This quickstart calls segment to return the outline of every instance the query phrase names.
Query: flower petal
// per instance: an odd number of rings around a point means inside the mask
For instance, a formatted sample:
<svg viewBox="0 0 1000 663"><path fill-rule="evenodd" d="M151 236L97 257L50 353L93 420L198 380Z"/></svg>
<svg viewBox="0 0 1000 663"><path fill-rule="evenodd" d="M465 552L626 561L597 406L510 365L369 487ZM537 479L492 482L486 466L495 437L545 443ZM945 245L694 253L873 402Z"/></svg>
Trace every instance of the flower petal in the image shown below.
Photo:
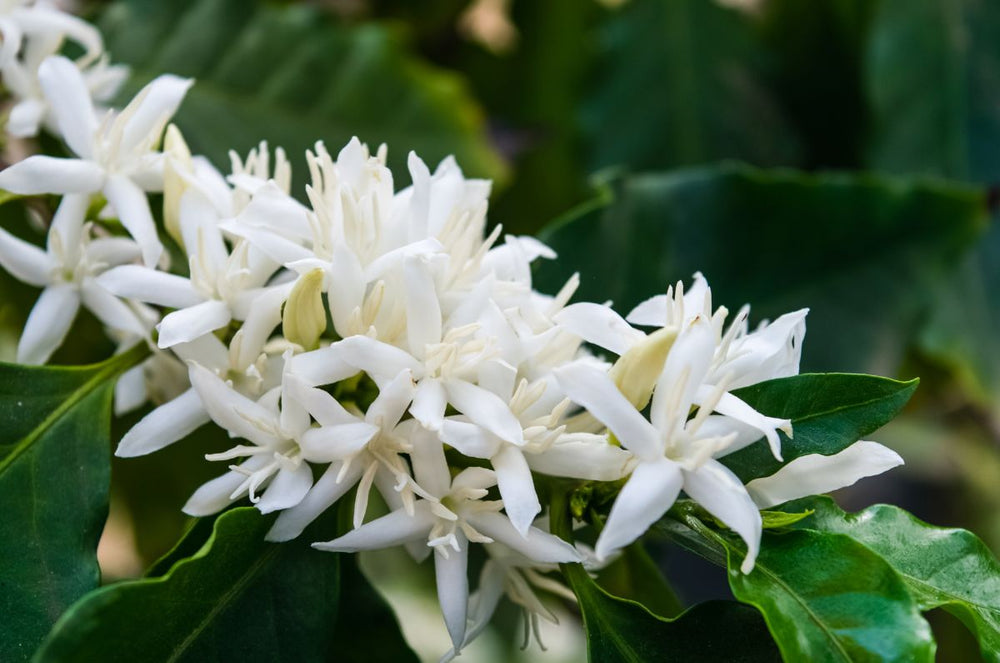
<svg viewBox="0 0 1000 663"><path fill-rule="evenodd" d="M434 378L428 378L418 383L413 395L412 404L409 409L411 414L423 427L433 431L439 431L443 425L447 404L447 395L440 379Z"/></svg>
<svg viewBox="0 0 1000 663"><path fill-rule="evenodd" d="M524 445L524 435L521 423L511 411L509 405L495 394L467 381L455 379L445 379L444 385L449 403L475 423L502 439L517 445Z"/></svg>
<svg viewBox="0 0 1000 663"><path fill-rule="evenodd" d="M442 442L438 438L436 434L416 425L411 436L412 450L410 456L416 481L424 490L438 498L442 497L448 493L451 487L452 481Z"/></svg>
<svg viewBox="0 0 1000 663"><path fill-rule="evenodd" d="M171 308L181 309L194 306L204 301L204 297L199 294L187 278L138 265L123 265L108 270L96 278L97 283L113 294L122 297Z"/></svg>
<svg viewBox="0 0 1000 663"><path fill-rule="evenodd" d="M151 269L157 265L164 249L157 235L156 228L146 195L132 180L122 175L110 175L105 183L103 191L108 201L115 211L121 223L141 248L144 264Z"/></svg>
<svg viewBox="0 0 1000 663"><path fill-rule="evenodd" d="M468 516L468 521L478 531L524 555L530 559L542 563L565 563L582 561L579 552L571 545L565 541L536 527L530 527L525 536L521 535L507 517L497 512L479 512Z"/></svg>
<svg viewBox="0 0 1000 663"><path fill-rule="evenodd" d="M633 328L608 306L587 302L583 302L568 306L554 316L553 320L561 327L588 342L608 350L618 355L623 355L627 350L645 337L644 333Z"/></svg>
<svg viewBox="0 0 1000 663"><path fill-rule="evenodd" d="M455 648L459 648L464 641L467 622L467 615L469 594L467 569L468 565L468 543L460 530L456 534L459 550L449 549L446 556L440 549L435 549L434 557L437 594L446 626Z"/></svg>
<svg viewBox="0 0 1000 663"><path fill-rule="evenodd" d="M58 284L44 288L29 315L17 348L17 363L36 365L45 363L51 355L63 342L77 313L80 303L80 296L71 284Z"/></svg>
<svg viewBox="0 0 1000 663"><path fill-rule="evenodd" d="M748 493L759 508L764 509L801 497L825 493L852 485L862 478L876 475L903 464L903 459L894 451L878 443L869 441L858 441L841 451L830 456L811 454L794 459L770 476L754 479L746 485Z"/></svg>
<svg viewBox="0 0 1000 663"><path fill-rule="evenodd" d="M684 471L684 491L710 513L739 535L747 543L748 551L741 568L743 573L749 573L753 568L759 549L762 525L759 511L741 481L727 468L717 461L711 459L694 471Z"/></svg>
<svg viewBox="0 0 1000 663"><path fill-rule="evenodd" d="M0 227L0 265L18 279L36 287L46 287L51 279L51 272L56 266L48 254L38 247L12 235Z"/></svg>
<svg viewBox="0 0 1000 663"><path fill-rule="evenodd" d="M85 159L93 158L94 138L98 124L89 90L82 74L76 64L61 56L52 56L44 60L38 68L38 81L49 103L63 138L75 154Z"/></svg>
<svg viewBox="0 0 1000 663"><path fill-rule="evenodd" d="M405 302L407 323L406 324L408 344L411 353L416 357L424 358L427 345L441 343L442 323L440 305L429 265L416 256L409 256L405 259L403 268L406 292Z"/></svg>
<svg viewBox="0 0 1000 663"><path fill-rule="evenodd" d="M255 507L264 514L293 507L300 503L309 491L313 483L313 477L310 464L303 462L294 468L282 468L270 482Z"/></svg>
<svg viewBox="0 0 1000 663"><path fill-rule="evenodd" d="M635 541L672 506L680 491L683 481L681 470L677 464L664 457L656 461L640 463L633 472L619 494L596 544L595 551L598 559L607 559L609 555Z"/></svg>
<svg viewBox="0 0 1000 663"><path fill-rule="evenodd" d="M225 326L230 322L231 318L229 308L225 302L214 300L208 300L193 306L170 313L156 326L159 333L158 342L158 348L168 348L180 343L190 342Z"/></svg>
<svg viewBox="0 0 1000 663"><path fill-rule="evenodd" d="M105 181L105 171L93 162L77 159L49 157L44 155L33 155L4 169L0 174L0 188L15 193L28 195L43 194L92 193L102 189Z"/></svg>
<svg viewBox="0 0 1000 663"><path fill-rule="evenodd" d="M348 459L363 450L367 445L380 431L379 427L357 420L350 423L324 426L310 429L300 436L299 441L303 457L310 462L317 463L326 463Z"/></svg>
<svg viewBox="0 0 1000 663"><path fill-rule="evenodd" d="M115 452L118 457L133 457L145 455L163 448L185 437L201 426L212 421L198 394L192 387L176 398L154 409L130 429L121 440Z"/></svg>
<svg viewBox="0 0 1000 663"><path fill-rule="evenodd" d="M270 462L271 458L265 455L258 455L250 458L240 466L241 472L231 470L199 487L182 508L183 512L191 516L200 517L212 515L222 510L235 501L230 495L247 480L247 473L253 472L260 469Z"/></svg>
<svg viewBox="0 0 1000 663"><path fill-rule="evenodd" d="M429 502L421 501L415 505L415 510L412 516L404 510L397 510L367 523L331 541L312 543L313 547L322 550L341 552L357 552L361 550L375 550L398 545L426 537L436 521L436 517L430 511Z"/></svg>
<svg viewBox="0 0 1000 663"><path fill-rule="evenodd" d="M558 441L541 453L530 453L526 455L526 460L533 471L560 477L599 481L615 481L627 475L634 457L631 453L620 447L611 445L604 436L593 435L594 441L582 441L576 440Z"/></svg>
<svg viewBox="0 0 1000 663"><path fill-rule="evenodd" d="M190 364L189 371L191 382L201 399L207 412L218 425L237 436L242 437L261 446L276 446L279 442L277 435L277 414L237 392L209 370L197 364Z"/></svg>
<svg viewBox="0 0 1000 663"><path fill-rule="evenodd" d="M517 446L507 444L490 461L496 473L497 484L504 504L504 508L512 524L522 536L526 536L528 529L535 518L542 510L535 489L531 472L523 454Z"/></svg>
<svg viewBox="0 0 1000 663"><path fill-rule="evenodd" d="M122 153L128 153L140 148L150 149L159 142L159 138L170 118L175 114L187 91L194 81L169 74L165 74L157 77L143 88L122 112L119 119L127 118L122 135L120 149Z"/></svg>
<svg viewBox="0 0 1000 663"><path fill-rule="evenodd" d="M361 463L353 463L341 478L337 480L342 468L342 463L337 462L330 465L320 478L314 483L305 496L298 504L281 512L274 524L265 537L269 541L286 541L298 537L305 528L337 501L355 485L363 472Z"/></svg>
<svg viewBox="0 0 1000 663"><path fill-rule="evenodd" d="M663 447L657 431L624 396L605 372L592 366L577 362L553 370L560 387L570 399L583 406L592 415L608 427L624 446L641 458L652 460L662 457Z"/></svg>

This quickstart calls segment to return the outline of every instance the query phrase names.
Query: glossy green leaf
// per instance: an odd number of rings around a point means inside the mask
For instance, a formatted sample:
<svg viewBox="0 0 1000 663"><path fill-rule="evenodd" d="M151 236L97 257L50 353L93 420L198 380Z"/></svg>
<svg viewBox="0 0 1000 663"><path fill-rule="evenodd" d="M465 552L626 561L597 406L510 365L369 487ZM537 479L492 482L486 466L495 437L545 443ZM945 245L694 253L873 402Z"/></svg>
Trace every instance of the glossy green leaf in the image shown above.
<svg viewBox="0 0 1000 663"><path fill-rule="evenodd" d="M600 51L590 97L585 100L583 121L591 168L622 165L637 169L657 169L704 163L724 158L738 158L762 165L794 164L798 146L763 78L762 66L766 57L749 15L718 3L701 0L633 0L610 17L600 29Z"/></svg>
<svg viewBox="0 0 1000 663"><path fill-rule="evenodd" d="M865 661L933 661L935 648L930 629L903 581L884 560L864 546L841 534L802 530L781 534L766 532L762 539L761 551L754 569L749 575L739 572L745 550L741 545L727 544L730 586L737 598L760 609L786 661L809 661L813 663Z"/></svg>
<svg viewBox="0 0 1000 663"><path fill-rule="evenodd" d="M908 401L916 389L918 380L904 382L874 376L847 374L804 374L767 381L732 392L760 412L768 416L792 420L793 432L792 439L781 432L782 461L775 460L766 444L754 444L719 459L745 482L772 474L787 462L808 454L834 455L891 421Z"/></svg>
<svg viewBox="0 0 1000 663"><path fill-rule="evenodd" d="M979 641L984 659L1000 662L1000 563L983 542L968 530L936 527L923 522L904 510L890 505L876 505L855 513L845 513L829 497L814 497L786 504L784 508L791 510L804 508L815 509L815 514L810 520L799 523L797 527L841 533L863 544L888 562L903 579L922 610L942 607L965 623Z"/></svg>
<svg viewBox="0 0 1000 663"><path fill-rule="evenodd" d="M767 171L734 165L625 177L610 183L593 203L549 227L543 236L560 255L539 268L537 283L543 290L554 291L575 271L582 275L578 298L591 301L613 300L618 311L624 314L642 300L665 291L668 286L701 270L712 286L716 304L724 304L732 311L749 301L754 321L804 307L810 307L803 358L804 370L842 370L891 375L929 306L926 290L952 268L963 250L986 225L986 196L980 189L952 184L861 175L805 175L783 170Z"/></svg>
<svg viewBox="0 0 1000 663"><path fill-rule="evenodd" d="M107 515L110 466L109 426L114 379L146 354L144 346L101 364L76 368L30 367L0 363L0 502L4 505L0 522L0 611L3 635L0 639L0 660L13 661L27 659L65 609L83 594L98 586L100 574L95 551Z"/></svg>
<svg viewBox="0 0 1000 663"><path fill-rule="evenodd" d="M683 611L683 607L673 588L664 576L641 542L636 542L624 549L618 558L599 572L597 580L599 586L613 596L630 600L642 605L650 612L657 616L670 618L674 617Z"/></svg>
<svg viewBox="0 0 1000 663"><path fill-rule="evenodd" d="M334 154L355 134L374 148L384 141L390 147L390 166L405 180L407 151L414 149L431 165L452 153L470 176L502 177L504 167L486 140L482 115L459 78L429 66L410 53L399 31L376 24L339 25L306 5L281 6L261 0L182 0L166 3L120 0L105 10L99 23L113 59L132 65L134 74L126 92L132 93L157 74L169 72L198 79L175 119L192 148L228 170L230 148L243 154L262 139L285 148L300 178L305 173L303 151L322 139Z"/></svg>
<svg viewBox="0 0 1000 663"><path fill-rule="evenodd" d="M340 593L340 555L322 553L310 548L310 532L292 542L280 544L267 543L263 539L273 520L251 508L236 508L217 517L210 537L192 556L175 561L162 576L118 583L92 592L72 607L55 626L35 660L40 662L165 660L178 661L229 660L254 661L294 660L299 661L345 660L337 658L343 645L334 626L338 619L354 620L351 596ZM332 525L336 514L330 511L316 526ZM201 540L204 532L197 527L188 534ZM386 642L403 642L389 632L385 632ZM408 649L402 649L395 660L407 660ZM383 629L394 622L391 617L380 619ZM362 597L370 605L373 599Z"/></svg>
<svg viewBox="0 0 1000 663"><path fill-rule="evenodd" d="M560 568L565 579L577 597L587 637L589 660L595 663L643 663L665 660L720 662L778 662L780 657L759 612L753 609L730 601L711 601L693 606L672 620L654 614L648 607L633 600L616 597L597 584L581 564L563 564ZM568 493L555 491L550 511L553 533L569 540L571 535ZM719 637L721 628L740 637Z"/></svg>

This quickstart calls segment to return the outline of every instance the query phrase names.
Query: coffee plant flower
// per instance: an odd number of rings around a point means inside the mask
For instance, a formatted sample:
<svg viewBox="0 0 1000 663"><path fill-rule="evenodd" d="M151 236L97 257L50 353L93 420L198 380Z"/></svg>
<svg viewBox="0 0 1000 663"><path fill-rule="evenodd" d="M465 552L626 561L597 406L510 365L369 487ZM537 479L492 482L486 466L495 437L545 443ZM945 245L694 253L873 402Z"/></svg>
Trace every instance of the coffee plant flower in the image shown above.
<svg viewBox="0 0 1000 663"><path fill-rule="evenodd" d="M228 168L192 151L175 115L198 81L161 72L121 108L104 106L125 78L94 26L41 2L8 2L0 8L0 71L13 104L6 130L15 137L49 133L62 149L31 154L0 171L5 204L50 206L44 247L0 227L0 265L11 277L41 290L19 338L17 362L39 366L78 342L74 330L86 308L120 350L114 359L89 369L0 367L24 379L27 400L78 374L109 380L120 374L117 412L145 407L122 432L115 453L125 459L157 453L208 425L222 444L184 459L191 467L208 462L216 474L175 507L215 525L212 540L179 547L171 563L178 575L211 553L224 566L230 521L264 522L244 544L290 555L278 583L302 583L295 564L341 569L350 554L400 547L418 564L433 566L437 599L451 645L442 660L456 658L487 626L504 597L524 613L525 633L540 639L539 620L556 622L555 602L582 612L594 660L603 660L600 638L651 638L664 623L694 632L693 619L637 609L594 583L612 565L636 573L643 540L667 538L728 567L733 587L755 587L778 574L776 558L809 555L813 565L761 592L802 591L822 566L844 564L837 547L809 546L829 528L883 572L883 582L858 589L895 606L858 615L858 628L898 629L902 658L921 661L932 648L917 608L934 607L926 588L880 540L818 496L903 464L898 453L866 437L901 409L914 385L856 374L799 374L809 311L801 309L752 323L750 308L715 307L708 274L648 284L647 298L622 318L609 302L587 302L576 294L586 274L574 274L555 292L535 283L540 264L564 259L540 238L507 233L489 213L491 182L466 176L455 157L431 165L409 151L404 172L390 168L390 145L316 143L301 156L262 143L245 157L233 151ZM737 620L769 631L786 660L804 660L784 625L798 618L785 604L736 591L747 606L719 608L715 633L691 636L731 639ZM83 597L45 640L38 661L113 617ZM71 394L63 405L17 429L51 425L52 417L78 417ZM19 446L58 434L62 445L78 444L69 428L25 435ZM616 636L611 614L648 627L651 632ZM973 571L995 585L999 576L994 565ZM84 52L75 60L64 55L64 43ZM148 602L168 601L149 591Z"/></svg>

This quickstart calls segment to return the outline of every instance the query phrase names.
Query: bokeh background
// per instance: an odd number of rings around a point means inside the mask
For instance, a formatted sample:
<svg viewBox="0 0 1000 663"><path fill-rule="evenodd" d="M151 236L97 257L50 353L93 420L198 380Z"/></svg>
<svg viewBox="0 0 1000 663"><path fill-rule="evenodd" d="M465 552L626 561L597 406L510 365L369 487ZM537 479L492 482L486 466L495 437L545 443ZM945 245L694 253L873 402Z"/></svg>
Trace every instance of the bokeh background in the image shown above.
<svg viewBox="0 0 1000 663"><path fill-rule="evenodd" d="M489 220L511 233L540 234L561 252L560 263L539 267L537 286L552 291L575 269L583 276L581 296L614 302L620 311L701 269L730 310L751 301L754 321L811 305L802 370L844 370L923 380L902 417L873 436L903 454L907 466L836 495L847 508L892 501L934 524L967 527L1000 551L1000 230L994 222L1000 167L1000 3L992 0L533 0L335 0L279 3L260 0L118 0L78 5L103 28L112 58L134 68L124 99L155 75L167 71L198 79L176 120L193 148L226 169L230 147L244 153L262 139L287 150L303 184L303 151L320 138L334 151L354 134L374 146L384 141L403 187L407 150L414 149L429 163L453 153L467 174L495 180ZM182 443L146 458L115 461L112 512L100 552L106 580L135 576L172 546L188 524L179 508L196 486L219 471L199 457L226 444L205 428ZM403 625L417 650L433 655L444 641L428 575L399 573L407 558L388 554L364 558L364 568L397 605L419 606L426 619ZM655 542L651 550L687 602L728 595L723 573ZM540 660L538 646L517 655L518 612L508 609L469 660ZM0 281L0 348L9 355L34 294L2 277ZM950 616L931 615L944 660L976 660L976 647ZM546 630L549 660L580 660L584 653L571 611L563 610L564 628ZM94 342L55 359L74 364L111 354L94 321L84 319L80 331ZM126 431L141 412L118 423Z"/></svg>

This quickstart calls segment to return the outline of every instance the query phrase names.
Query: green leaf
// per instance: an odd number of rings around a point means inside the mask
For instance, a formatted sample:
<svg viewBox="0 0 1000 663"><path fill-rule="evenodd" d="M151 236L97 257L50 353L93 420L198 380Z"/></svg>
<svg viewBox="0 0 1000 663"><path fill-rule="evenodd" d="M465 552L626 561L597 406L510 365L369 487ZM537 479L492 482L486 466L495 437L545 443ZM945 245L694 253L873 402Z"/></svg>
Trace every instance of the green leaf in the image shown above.
<svg viewBox="0 0 1000 663"><path fill-rule="evenodd" d="M36 657L38 662L166 660L179 661L230 660L257 661L295 660L302 661L336 660L343 645L334 624L340 614L351 620L352 598L340 594L340 556L312 550L308 533L292 542L276 544L263 541L273 519L250 508L235 508L217 517L211 536L194 555L175 562L162 576L118 583L94 591L77 603L60 619ZM331 510L316 526L332 526L336 513ZM189 534L201 540L200 527ZM380 620L384 627L392 620Z"/></svg>
<svg viewBox="0 0 1000 663"><path fill-rule="evenodd" d="M763 414L792 421L793 431L792 439L780 433L783 462L775 459L766 444L754 444L719 459L745 483L757 477L770 476L785 464L799 457L810 454L834 455L891 421L908 401L917 388L918 380L903 382L875 376L847 374L803 374L768 381L737 390L732 393Z"/></svg>
<svg viewBox="0 0 1000 663"><path fill-rule="evenodd" d="M812 515L814 511L810 510L795 513L779 511L766 510L760 512L762 520L762 529L774 529L788 527Z"/></svg>
<svg viewBox="0 0 1000 663"><path fill-rule="evenodd" d="M755 568L749 575L739 572L745 549L727 543L730 586L737 598L760 609L786 661L834 662L869 661L933 661L935 648L930 629L903 581L883 559L846 535L801 530L780 534L765 532Z"/></svg>
<svg viewBox="0 0 1000 663"><path fill-rule="evenodd" d="M881 0L876 8L867 56L866 78L873 118L872 143L868 165L882 170L926 173L990 183L1000 178L1000 117L995 110L1000 104L1000 51L997 47L997 35L1000 30L1000 4L981 0Z"/></svg>
<svg viewBox="0 0 1000 663"><path fill-rule="evenodd" d="M101 364L75 368L31 367L0 363L0 503L4 504L0 527L0 613L3 617L3 636L0 640L0 660L23 660L29 657L61 614L75 600L98 585L100 573L96 557L97 544L107 515L110 462L109 430L114 379L146 354L144 345Z"/></svg>
<svg viewBox="0 0 1000 663"><path fill-rule="evenodd" d="M665 660L720 662L777 662L781 658L757 610L729 601L711 601L693 606L672 620L655 614L647 607L635 601L616 597L595 583L581 564L563 564L559 568L577 597L587 637L589 660L596 663L642 663ZM567 493L555 490L552 497L551 513L553 533L569 541L571 534L570 516ZM720 628L731 634L739 633L739 637L720 637Z"/></svg>
<svg viewBox="0 0 1000 663"><path fill-rule="evenodd" d="M766 55L756 37L754 26L745 13L703 0L635 0L620 10L603 25L599 35L601 51L590 96L584 106L583 121L591 168L623 164L634 169L657 169L704 163L724 158L737 158L764 165L793 164L798 146L763 78L762 68Z"/></svg>
<svg viewBox="0 0 1000 663"><path fill-rule="evenodd" d="M808 508L816 510L812 519L799 523L799 527L843 534L861 543L887 561L903 579L922 610L942 607L962 621L978 639L984 660L1000 661L1000 564L984 543L972 533L963 529L938 528L923 522L904 510L891 505L876 505L855 513L845 513L828 497L814 497L786 504L783 508L792 509Z"/></svg>
<svg viewBox="0 0 1000 663"><path fill-rule="evenodd" d="M337 25L314 9L303 5L281 6L259 0L180 0L168 3L120 0L105 10L99 23L112 57L133 67L133 77L125 93L131 94L153 77L165 72L197 78L175 120L193 149L228 169L230 148L243 155L261 139L286 149L302 183L304 150L323 139L333 154L355 134L374 148L383 141L389 146L390 164L396 173L406 173L406 152L416 150L430 165L452 153L468 174L495 178L504 175L504 167L486 139L482 114L459 78L427 65L411 54L400 31L376 24Z"/></svg>
<svg viewBox="0 0 1000 663"><path fill-rule="evenodd" d="M578 298L591 301L613 300L619 312L626 313L636 304L700 270L707 276L717 302L734 310L749 301L755 319L771 318L802 307L810 307L803 363L805 370L839 370L891 374L930 306L925 291L955 264L959 254L986 225L986 199L983 190L962 185L861 175L805 175L785 170L767 171L736 165L620 178L606 187L594 202L549 227L542 236L559 254L559 259L539 266L537 285L552 293L575 271L582 275Z"/></svg>
<svg viewBox="0 0 1000 663"><path fill-rule="evenodd" d="M618 558L599 572L598 584L612 596L628 599L644 606L648 611L657 616L671 618L682 612L683 607L673 588L664 576L641 542L635 542L623 550Z"/></svg>

